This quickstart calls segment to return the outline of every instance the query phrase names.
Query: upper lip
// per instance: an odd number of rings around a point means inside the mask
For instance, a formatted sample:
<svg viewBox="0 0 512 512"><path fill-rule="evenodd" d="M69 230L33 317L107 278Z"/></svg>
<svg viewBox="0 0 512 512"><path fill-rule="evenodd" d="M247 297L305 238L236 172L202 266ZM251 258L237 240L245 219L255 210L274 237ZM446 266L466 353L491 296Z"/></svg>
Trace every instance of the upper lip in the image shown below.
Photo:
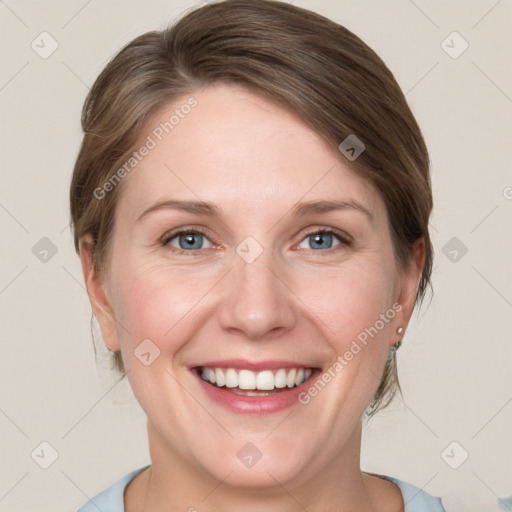
<svg viewBox="0 0 512 512"><path fill-rule="evenodd" d="M206 361L200 364L193 365L189 368L207 367L208 368L222 368L245 369L253 371L271 370L275 370L283 368L316 368L312 365L294 361L284 360L275 360L253 361L238 359L231 359L229 360L222 360Z"/></svg>

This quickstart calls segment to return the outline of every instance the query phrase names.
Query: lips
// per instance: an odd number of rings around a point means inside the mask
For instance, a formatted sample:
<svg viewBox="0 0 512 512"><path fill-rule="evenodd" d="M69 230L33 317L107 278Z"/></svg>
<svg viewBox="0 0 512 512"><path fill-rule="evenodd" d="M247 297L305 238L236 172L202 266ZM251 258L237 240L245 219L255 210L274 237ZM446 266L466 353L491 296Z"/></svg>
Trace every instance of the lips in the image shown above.
<svg viewBox="0 0 512 512"><path fill-rule="evenodd" d="M310 385L311 381L321 373L320 368L306 366L295 362L269 361L256 363L238 360L209 362L190 368L197 379L207 398L213 402L232 412L239 413L254 413L258 414L275 412L292 406L298 403L298 396L303 388Z"/></svg>

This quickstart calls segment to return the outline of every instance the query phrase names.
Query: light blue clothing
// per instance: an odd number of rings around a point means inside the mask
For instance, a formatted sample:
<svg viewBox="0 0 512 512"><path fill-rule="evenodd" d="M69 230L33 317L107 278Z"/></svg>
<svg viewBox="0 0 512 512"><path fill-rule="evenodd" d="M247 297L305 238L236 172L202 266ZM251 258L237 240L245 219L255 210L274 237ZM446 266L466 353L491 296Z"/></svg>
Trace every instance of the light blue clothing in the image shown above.
<svg viewBox="0 0 512 512"><path fill-rule="evenodd" d="M81 507L77 512L124 512L124 491L130 481L139 473L151 466L149 465L133 471L124 476L111 486L97 494Z"/></svg>
<svg viewBox="0 0 512 512"><path fill-rule="evenodd" d="M401 490L405 506L405 512L446 512L439 497L434 497L412 484L396 479L396 478L383 475L373 475L394 482L399 488Z"/></svg>
<svg viewBox="0 0 512 512"><path fill-rule="evenodd" d="M77 512L124 512L124 491L129 482L139 473L147 469L150 465L144 467L131 472L106 489L95 496L80 508ZM410 483L404 482L395 478L382 475L373 475L394 482L400 489L402 493L405 505L405 512L446 512L441 503L440 498L433 497Z"/></svg>
<svg viewBox="0 0 512 512"><path fill-rule="evenodd" d="M507 497L498 498L499 508L500 506L499 510L504 512L508 512L512 511L512 495L511 495Z"/></svg>

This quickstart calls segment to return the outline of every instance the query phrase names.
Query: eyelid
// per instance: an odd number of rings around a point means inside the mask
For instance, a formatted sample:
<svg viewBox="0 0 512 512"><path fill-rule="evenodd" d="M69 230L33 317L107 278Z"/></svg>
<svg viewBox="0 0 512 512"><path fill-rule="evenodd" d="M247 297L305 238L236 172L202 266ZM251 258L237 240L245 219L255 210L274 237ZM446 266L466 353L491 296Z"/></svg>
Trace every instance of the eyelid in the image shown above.
<svg viewBox="0 0 512 512"><path fill-rule="evenodd" d="M324 226L325 227L318 226L307 229L306 233L302 236L298 243L300 243L305 239L310 236L314 234L321 233L334 234L340 241L342 243L346 245L351 245L353 242L353 238L345 232L336 228ZM324 252L322 251L314 251L317 252Z"/></svg>
<svg viewBox="0 0 512 512"><path fill-rule="evenodd" d="M172 246L168 245L170 241L178 236L184 235L188 233L200 234L209 240L212 245L215 245L213 241L207 236L205 228L197 226L180 227L170 231L169 231L162 237L161 242L163 246L170 247L170 250L181 254L186 253L190 255L205 249L197 249L185 250ZM315 227L308 228L294 247L302 242L311 235L322 233L332 234L338 238L341 244L348 246L352 245L353 241L353 238L345 232L336 228L324 226L313 226ZM331 249L335 250L335 247L329 249L313 252L327 252Z"/></svg>
<svg viewBox="0 0 512 512"><path fill-rule="evenodd" d="M173 229L166 232L162 237L162 243L167 242L178 235L184 234L192 232L193 233L198 233L206 236L204 228L195 226L189 226L187 227L182 227Z"/></svg>
<svg viewBox="0 0 512 512"><path fill-rule="evenodd" d="M201 227L191 226L186 227L178 228L169 231L165 233L161 239L162 246L167 246L171 240L179 236L184 235L190 233L196 234L200 234L209 240L212 245L216 245L214 243L208 236L205 228ZM189 253L200 250L200 249L196 250L184 251ZM175 247L169 246L178 251L181 249Z"/></svg>

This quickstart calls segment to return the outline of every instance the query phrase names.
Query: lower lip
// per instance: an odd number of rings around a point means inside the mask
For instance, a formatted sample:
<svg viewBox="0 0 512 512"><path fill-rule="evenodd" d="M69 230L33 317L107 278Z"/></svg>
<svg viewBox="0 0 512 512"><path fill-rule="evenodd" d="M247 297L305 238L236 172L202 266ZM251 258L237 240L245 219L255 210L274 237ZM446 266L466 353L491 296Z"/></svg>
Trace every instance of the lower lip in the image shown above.
<svg viewBox="0 0 512 512"><path fill-rule="evenodd" d="M299 386L281 391L271 395L251 396L239 395L227 390L225 387L220 388L206 382L198 375L196 371L191 371L199 381L202 388L210 399L221 406L235 413L248 414L274 413L285 409L298 403L298 395L304 390L310 386L318 371L313 369L312 376L306 381Z"/></svg>

